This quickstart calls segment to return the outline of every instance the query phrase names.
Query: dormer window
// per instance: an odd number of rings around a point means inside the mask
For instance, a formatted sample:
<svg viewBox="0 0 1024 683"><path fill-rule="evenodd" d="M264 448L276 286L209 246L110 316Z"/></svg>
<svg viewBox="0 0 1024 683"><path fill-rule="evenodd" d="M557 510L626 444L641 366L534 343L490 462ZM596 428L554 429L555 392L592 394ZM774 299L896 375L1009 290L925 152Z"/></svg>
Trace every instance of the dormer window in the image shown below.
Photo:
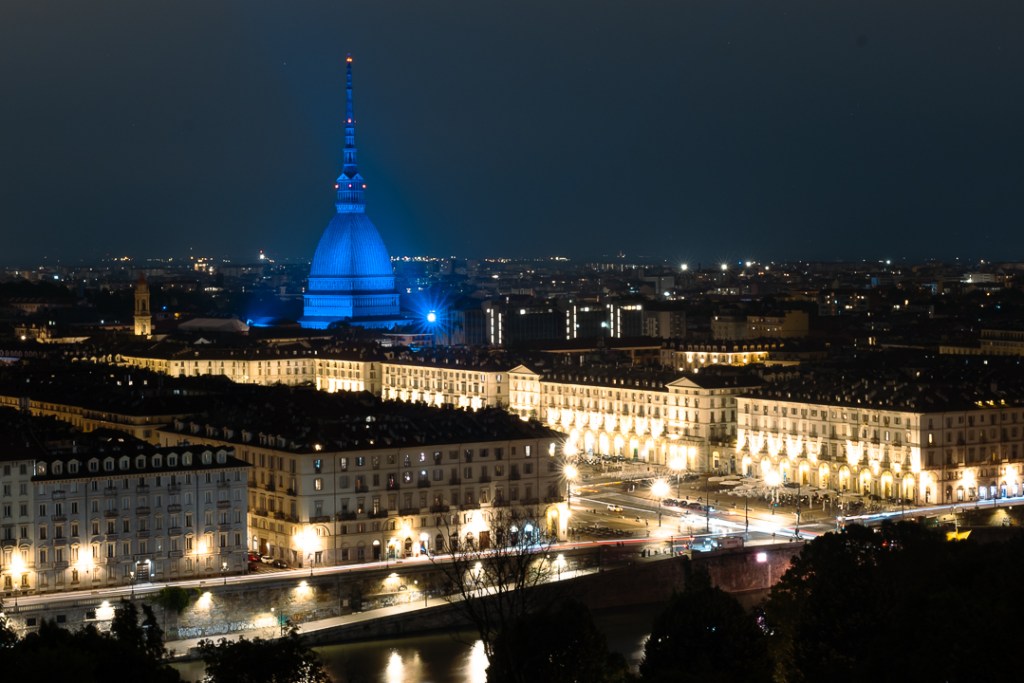
<svg viewBox="0 0 1024 683"><path fill-rule="evenodd" d="M141 455L136 457L135 461L135 465L136 469L146 469L146 457L143 455Z"/></svg>
<svg viewBox="0 0 1024 683"><path fill-rule="evenodd" d="M129 469L131 465L131 461L128 456L124 456L120 458L119 467L120 470L125 471Z"/></svg>
<svg viewBox="0 0 1024 683"><path fill-rule="evenodd" d="M187 467L192 465L192 453L187 451L182 454L182 465Z"/></svg>
<svg viewBox="0 0 1024 683"><path fill-rule="evenodd" d="M35 466L36 476L45 476L47 471L47 467L46 463L42 462L37 462Z"/></svg>
<svg viewBox="0 0 1024 683"><path fill-rule="evenodd" d="M110 472L114 471L115 465L113 458L105 458L103 465L104 471Z"/></svg>
<svg viewBox="0 0 1024 683"><path fill-rule="evenodd" d="M73 460L68 463L68 470L70 474L77 474L79 470L79 461Z"/></svg>
<svg viewBox="0 0 1024 683"><path fill-rule="evenodd" d="M217 452L216 460L218 464L226 464L227 453L222 450Z"/></svg>
<svg viewBox="0 0 1024 683"><path fill-rule="evenodd" d="M177 467L178 461L178 457L176 453L172 453L167 456L167 466L172 468Z"/></svg>
<svg viewBox="0 0 1024 683"><path fill-rule="evenodd" d="M204 451L202 454L202 464L207 465L212 464L212 452L208 451Z"/></svg>
<svg viewBox="0 0 1024 683"><path fill-rule="evenodd" d="M162 456L159 454L155 454L152 458L152 468L162 468Z"/></svg>
<svg viewBox="0 0 1024 683"><path fill-rule="evenodd" d="M99 463L97 459L92 459L88 461L88 468L89 472L98 472L99 468Z"/></svg>

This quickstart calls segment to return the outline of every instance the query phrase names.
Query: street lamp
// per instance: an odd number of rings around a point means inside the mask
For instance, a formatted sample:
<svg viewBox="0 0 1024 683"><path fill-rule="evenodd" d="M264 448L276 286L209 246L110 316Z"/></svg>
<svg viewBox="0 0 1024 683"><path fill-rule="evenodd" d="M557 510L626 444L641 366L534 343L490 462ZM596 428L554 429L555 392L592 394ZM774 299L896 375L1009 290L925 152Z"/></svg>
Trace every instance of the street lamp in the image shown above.
<svg viewBox="0 0 1024 683"><path fill-rule="evenodd" d="M134 601L134 590L136 579L137 572L133 569L130 573L130 599Z"/></svg>
<svg viewBox="0 0 1024 683"><path fill-rule="evenodd" d="M685 461L681 456L676 456L671 458L668 464L669 468L673 471L677 486L677 498L679 498L681 494L680 492L681 488L681 472L685 467Z"/></svg>
<svg viewBox="0 0 1024 683"><path fill-rule="evenodd" d="M668 482L663 479L659 479L652 483L651 492L658 500L658 525L661 526L662 520L662 500L666 497L670 490Z"/></svg>
<svg viewBox="0 0 1024 683"><path fill-rule="evenodd" d="M227 561L222 561L221 567L221 571L223 580L223 585L227 586L226 585L227 581L226 582L227 577L228 565Z"/></svg>
<svg viewBox="0 0 1024 683"><path fill-rule="evenodd" d="M571 490L573 482L576 480L579 474L578 468L573 463L567 463L563 468L563 475L566 480L567 488L566 486L567 494L567 507L571 509Z"/></svg>

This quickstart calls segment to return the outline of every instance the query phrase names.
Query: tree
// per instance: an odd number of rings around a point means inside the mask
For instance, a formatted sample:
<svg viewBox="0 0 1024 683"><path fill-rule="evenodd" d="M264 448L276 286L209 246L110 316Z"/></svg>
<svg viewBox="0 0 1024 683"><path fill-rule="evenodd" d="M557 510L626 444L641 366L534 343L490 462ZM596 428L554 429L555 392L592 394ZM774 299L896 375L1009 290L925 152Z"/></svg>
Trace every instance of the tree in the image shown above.
<svg viewBox="0 0 1024 683"><path fill-rule="evenodd" d="M162 660L166 655L163 639L163 630L159 625L152 609L147 605L143 604L142 608L144 616L143 624L139 624L138 613L134 602L123 599L115 611L111 626L111 635L126 645L136 649L157 660Z"/></svg>
<svg viewBox="0 0 1024 683"><path fill-rule="evenodd" d="M1017 628L1014 608L1024 597L1024 592L1013 578L1022 559L1022 543L947 543L941 533L914 523L898 523L872 529L850 524L843 533L825 535L806 545L771 593L765 611L776 662L776 679L782 683L828 680L837 683L876 678L883 672L889 679L963 681L977 679L976 663L988 652L1013 649ZM963 624L976 621L983 614L985 629L963 629Z"/></svg>
<svg viewBox="0 0 1024 683"><path fill-rule="evenodd" d="M258 638L251 640L241 638L237 641L230 641L223 638L215 643L209 640L199 641L198 648L206 666L205 683L332 683L316 654L302 643L296 626L289 624L283 638L268 640Z"/></svg>
<svg viewBox="0 0 1024 683"><path fill-rule="evenodd" d="M47 682L66 679L71 675L77 683L136 683L141 680L150 683L176 683L181 680L177 672L160 659L153 657L136 643L127 642L111 634L99 632L92 623L72 633L53 622L43 620L38 631L27 635L10 648L0 649L0 669L4 672L5 680L16 680L23 683ZM122 633L131 632L130 628L122 628Z"/></svg>
<svg viewBox="0 0 1024 683"><path fill-rule="evenodd" d="M18 638L16 633L10 625L9 621L3 608L3 602L0 598L0 649L13 647L17 642Z"/></svg>
<svg viewBox="0 0 1024 683"><path fill-rule="evenodd" d="M671 683L694 681L705 683L767 683L771 680L772 668L765 637L753 615L745 611L735 598L712 585L707 573L688 571L683 592L673 596L663 612L656 618L645 646L640 671L643 681Z"/></svg>
<svg viewBox="0 0 1024 683"><path fill-rule="evenodd" d="M443 574L447 583L446 598L460 608L463 615L477 631L490 662L495 663L495 641L502 631L533 610L536 605L536 592L531 589L549 579L552 573L551 563L545 559L552 543L541 532L531 511L523 508L496 508L489 513L490 538L494 540L493 547L482 547L480 540L463 534L458 525L448 527L448 541L443 549L446 557L432 557L431 561ZM501 663L501 669L511 668L511 663Z"/></svg>
<svg viewBox="0 0 1024 683"><path fill-rule="evenodd" d="M563 600L541 611L521 616L517 621L499 634L494 644L495 655L487 670L487 683L613 683L631 680L625 660L620 654L609 652L604 634L597 629L587 606L572 600Z"/></svg>

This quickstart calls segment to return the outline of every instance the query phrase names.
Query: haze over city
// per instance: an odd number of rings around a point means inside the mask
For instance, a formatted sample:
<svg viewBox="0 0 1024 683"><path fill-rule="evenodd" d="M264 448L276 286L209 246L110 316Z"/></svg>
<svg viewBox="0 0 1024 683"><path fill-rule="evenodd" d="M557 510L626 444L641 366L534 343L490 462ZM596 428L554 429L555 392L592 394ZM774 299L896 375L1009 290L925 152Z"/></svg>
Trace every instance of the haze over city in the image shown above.
<svg viewBox="0 0 1024 683"><path fill-rule="evenodd" d="M309 3L295 7L263 2L176 3L168 5L114 1L98 6L59 1L0 5L0 72L5 104L0 110L0 221L4 264L89 260L125 254L140 259L193 254L252 258L260 247L280 259L309 259L333 207L332 184L342 165L345 54L355 56L355 111L367 210L392 254L591 257L620 253L704 264L748 259L1021 258L1024 96L1018 86L1024 13L1018 3L864 2L838 5L808 2L562 3Z"/></svg>

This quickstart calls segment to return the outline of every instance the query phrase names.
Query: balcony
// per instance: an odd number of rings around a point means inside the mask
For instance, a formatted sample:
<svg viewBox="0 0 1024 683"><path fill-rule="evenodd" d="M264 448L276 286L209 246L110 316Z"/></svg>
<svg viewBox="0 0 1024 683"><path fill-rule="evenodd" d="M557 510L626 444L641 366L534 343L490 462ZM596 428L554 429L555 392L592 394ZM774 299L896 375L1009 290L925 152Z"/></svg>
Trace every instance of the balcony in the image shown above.
<svg viewBox="0 0 1024 683"><path fill-rule="evenodd" d="M329 515L320 515L318 516L311 516L309 520L310 523L328 523L332 520Z"/></svg>
<svg viewBox="0 0 1024 683"><path fill-rule="evenodd" d="M361 485L357 484L354 489L355 493L367 493L369 492L369 488L365 485Z"/></svg>
<svg viewBox="0 0 1024 683"><path fill-rule="evenodd" d="M148 516L151 512L150 507L146 506L141 506L136 508L136 516Z"/></svg>
<svg viewBox="0 0 1024 683"><path fill-rule="evenodd" d="M67 520L67 516L63 514L56 514L51 516L51 520L55 522L64 522Z"/></svg>
<svg viewBox="0 0 1024 683"><path fill-rule="evenodd" d="M264 487L266 491L272 492L276 491L276 485L272 483L268 483L263 486Z"/></svg>
<svg viewBox="0 0 1024 683"><path fill-rule="evenodd" d="M168 552L168 557L172 559L183 558L183 550L172 550Z"/></svg>
<svg viewBox="0 0 1024 683"><path fill-rule="evenodd" d="M416 507L412 507L410 508L401 508L397 511L399 516L412 516L420 514L420 508Z"/></svg>
<svg viewBox="0 0 1024 683"><path fill-rule="evenodd" d="M389 511L386 509L381 509L375 512L373 511L369 512L367 516L372 519L377 519L384 518L388 517Z"/></svg>
<svg viewBox="0 0 1024 683"><path fill-rule="evenodd" d="M217 509L230 509L232 505L231 501L227 500L221 500L216 503Z"/></svg>
<svg viewBox="0 0 1024 683"><path fill-rule="evenodd" d="M480 509L480 503L477 502L467 503L460 504L459 509L464 511L467 510L475 510Z"/></svg>
<svg viewBox="0 0 1024 683"><path fill-rule="evenodd" d="M447 513L450 509L450 505L433 505L428 509L433 513Z"/></svg>
<svg viewBox="0 0 1024 683"><path fill-rule="evenodd" d="M104 516L108 518L115 518L119 516L119 514L118 510L108 510L104 511Z"/></svg>
<svg viewBox="0 0 1024 683"><path fill-rule="evenodd" d="M180 536L182 533L182 527L172 526L174 527L169 527L167 531L169 536Z"/></svg>
<svg viewBox="0 0 1024 683"><path fill-rule="evenodd" d="M183 507L179 504L172 504L167 506L167 513L172 514L180 513Z"/></svg>
<svg viewBox="0 0 1024 683"><path fill-rule="evenodd" d="M354 512L345 511L337 514L336 517L338 521L351 521L357 519L357 514Z"/></svg>
<svg viewBox="0 0 1024 683"><path fill-rule="evenodd" d="M429 480L419 480L417 483L417 487L420 488L428 488L432 485L431 484Z"/></svg>

